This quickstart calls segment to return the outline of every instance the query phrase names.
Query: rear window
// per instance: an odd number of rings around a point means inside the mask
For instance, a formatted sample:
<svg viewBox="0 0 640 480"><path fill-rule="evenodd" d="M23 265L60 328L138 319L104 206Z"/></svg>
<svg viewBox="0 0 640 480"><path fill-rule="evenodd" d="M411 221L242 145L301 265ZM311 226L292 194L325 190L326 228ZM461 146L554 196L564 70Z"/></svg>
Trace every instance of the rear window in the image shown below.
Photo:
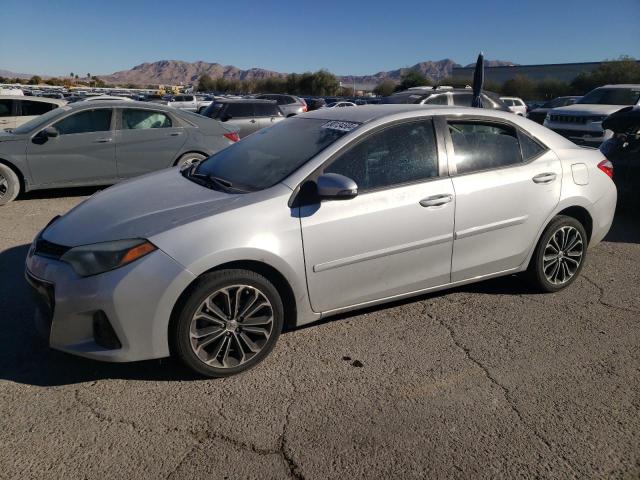
<svg viewBox="0 0 640 480"><path fill-rule="evenodd" d="M331 121L319 119L292 118L268 128L263 129L224 149L205 160L197 167L197 173L216 177L230 182L234 187L250 190L261 190L277 184L312 158L344 135L358 127L357 123Z"/></svg>
<svg viewBox="0 0 640 480"><path fill-rule="evenodd" d="M254 106L255 115L259 117L269 117L282 116L282 115L277 105L273 104L268 104L256 103Z"/></svg>
<svg viewBox="0 0 640 480"><path fill-rule="evenodd" d="M249 103L229 103L225 112L225 115L229 115L233 118L242 118L251 117L254 115L253 110L253 104Z"/></svg>

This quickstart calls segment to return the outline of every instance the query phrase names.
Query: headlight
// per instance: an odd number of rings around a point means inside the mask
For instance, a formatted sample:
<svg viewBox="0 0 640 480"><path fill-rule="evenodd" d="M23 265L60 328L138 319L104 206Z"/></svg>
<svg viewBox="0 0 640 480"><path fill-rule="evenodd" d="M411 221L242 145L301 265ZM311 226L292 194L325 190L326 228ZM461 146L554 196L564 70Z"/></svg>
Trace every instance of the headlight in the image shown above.
<svg viewBox="0 0 640 480"><path fill-rule="evenodd" d="M79 246L71 249L62 256L61 260L70 264L76 273L81 276L89 276L94 275L118 268L128 264L140 258L157 249L153 244L144 239L130 239Z"/></svg>

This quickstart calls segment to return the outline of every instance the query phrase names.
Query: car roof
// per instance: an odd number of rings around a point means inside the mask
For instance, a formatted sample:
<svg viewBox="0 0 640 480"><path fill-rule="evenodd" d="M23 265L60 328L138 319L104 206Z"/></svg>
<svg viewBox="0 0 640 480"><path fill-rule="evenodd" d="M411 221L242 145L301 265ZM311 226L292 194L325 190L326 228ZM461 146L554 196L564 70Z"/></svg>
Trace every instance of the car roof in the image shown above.
<svg viewBox="0 0 640 480"><path fill-rule="evenodd" d="M605 85L597 88L640 88L640 84L608 84L610 85Z"/></svg>
<svg viewBox="0 0 640 480"><path fill-rule="evenodd" d="M79 101L65 105L70 109L76 110L85 109L108 108L115 108L119 107L124 108L148 108L166 110L166 111L175 112L180 110L173 107L170 107L161 103L145 102L130 100L102 100L98 102L92 101Z"/></svg>
<svg viewBox="0 0 640 480"><path fill-rule="evenodd" d="M443 105L396 104L384 104L376 105L371 104L367 105L339 108L321 109L299 115L298 118L313 118L327 120L333 120L349 122L364 123L370 122L386 116L411 112L426 112L439 115L448 115L475 114L479 116L489 116L502 119L513 120L514 114L510 112L490 109L481 109L466 107Z"/></svg>
<svg viewBox="0 0 640 480"><path fill-rule="evenodd" d="M225 98L215 99L215 103L248 103L271 104L275 104L275 100L263 99L239 99Z"/></svg>

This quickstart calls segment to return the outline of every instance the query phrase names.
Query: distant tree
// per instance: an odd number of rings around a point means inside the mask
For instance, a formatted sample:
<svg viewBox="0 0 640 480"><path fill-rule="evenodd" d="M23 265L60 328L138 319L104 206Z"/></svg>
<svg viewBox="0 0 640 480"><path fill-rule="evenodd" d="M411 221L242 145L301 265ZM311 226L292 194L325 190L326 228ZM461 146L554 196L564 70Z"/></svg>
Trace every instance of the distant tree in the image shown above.
<svg viewBox="0 0 640 480"><path fill-rule="evenodd" d="M42 83L42 79L40 76L34 75L29 79L28 84L33 85L38 85Z"/></svg>
<svg viewBox="0 0 640 480"><path fill-rule="evenodd" d="M398 86L397 90L405 90L409 88L421 86L427 86L432 85L432 82L419 72L416 70L410 69L402 72L400 84Z"/></svg>
<svg viewBox="0 0 640 480"><path fill-rule="evenodd" d="M74 78L75 76L73 72L71 72L70 75L71 78Z"/></svg>
<svg viewBox="0 0 640 480"><path fill-rule="evenodd" d="M196 89L202 92L210 92L215 90L216 84L210 75L204 74L199 77Z"/></svg>
<svg viewBox="0 0 640 480"><path fill-rule="evenodd" d="M321 69L313 74L312 89L311 94L320 96L329 95L334 95L340 87L339 83L336 77L328 71L324 69Z"/></svg>
<svg viewBox="0 0 640 480"><path fill-rule="evenodd" d="M396 87L396 83L390 80L385 80L381 82L374 88L373 93L380 96L389 96L394 92Z"/></svg>
<svg viewBox="0 0 640 480"><path fill-rule="evenodd" d="M588 73L581 74L572 81L570 85L572 93L582 95L595 88L601 86L608 84L635 83L640 83L640 65L634 58L627 56L623 56L618 59L604 62L594 70Z"/></svg>
<svg viewBox="0 0 640 480"><path fill-rule="evenodd" d="M516 96L527 100L536 98L537 92L537 83L528 77L521 75L516 75L515 77L506 81L502 87L502 93L507 96Z"/></svg>
<svg viewBox="0 0 640 480"><path fill-rule="evenodd" d="M569 84L560 80L551 78L547 78L538 82L536 86L536 99L543 100L549 100L557 97L569 95L571 91L571 88Z"/></svg>

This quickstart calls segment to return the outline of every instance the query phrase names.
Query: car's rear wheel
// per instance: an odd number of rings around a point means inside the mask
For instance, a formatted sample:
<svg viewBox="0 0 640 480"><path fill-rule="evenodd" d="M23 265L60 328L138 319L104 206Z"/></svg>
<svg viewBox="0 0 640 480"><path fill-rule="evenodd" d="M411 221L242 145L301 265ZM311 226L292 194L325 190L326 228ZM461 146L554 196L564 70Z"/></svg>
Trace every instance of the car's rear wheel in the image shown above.
<svg viewBox="0 0 640 480"><path fill-rule="evenodd" d="M187 168L191 167L191 166L200 162L206 158L206 156L199 153L194 152L190 152L181 156L175 164L180 167L181 170Z"/></svg>
<svg viewBox="0 0 640 480"><path fill-rule="evenodd" d="M265 358L273 348L282 329L284 318L284 311L282 301L277 290L270 281L263 276L249 270L232 269L216 271L203 277L185 302L174 323L171 334L174 352L184 364L201 375L212 377L222 377L239 373L253 367Z"/></svg>
<svg viewBox="0 0 640 480"><path fill-rule="evenodd" d="M20 182L18 177L13 170L4 164L0 164L0 206L8 203L14 200L20 192Z"/></svg>
<svg viewBox="0 0 640 480"><path fill-rule="evenodd" d="M584 264L588 242L587 235L583 225L575 218L561 215L553 219L542 234L530 263L528 271L528 275L534 286L545 292L555 292L567 287L574 281L579 274Z"/></svg>

